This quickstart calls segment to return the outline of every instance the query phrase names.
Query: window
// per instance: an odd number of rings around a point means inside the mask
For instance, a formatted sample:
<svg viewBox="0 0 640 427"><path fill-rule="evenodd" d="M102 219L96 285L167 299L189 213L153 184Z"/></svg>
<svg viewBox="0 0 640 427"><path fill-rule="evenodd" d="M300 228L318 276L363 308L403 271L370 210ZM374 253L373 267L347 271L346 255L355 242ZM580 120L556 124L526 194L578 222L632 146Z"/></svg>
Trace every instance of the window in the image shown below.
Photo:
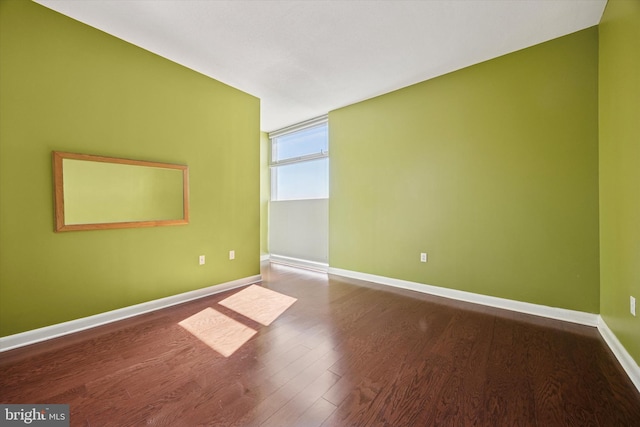
<svg viewBox="0 0 640 427"><path fill-rule="evenodd" d="M328 151L328 125L326 116L273 132L269 135L271 140L271 199L275 201L287 200L328 198L329 194L328 181L329 164Z"/></svg>

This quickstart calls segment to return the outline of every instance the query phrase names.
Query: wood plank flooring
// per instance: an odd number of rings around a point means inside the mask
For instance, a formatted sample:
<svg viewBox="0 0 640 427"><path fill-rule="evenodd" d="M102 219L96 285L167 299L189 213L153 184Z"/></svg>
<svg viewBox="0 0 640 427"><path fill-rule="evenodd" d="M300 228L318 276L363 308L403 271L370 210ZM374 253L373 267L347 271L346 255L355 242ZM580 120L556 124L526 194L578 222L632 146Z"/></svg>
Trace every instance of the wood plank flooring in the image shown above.
<svg viewBox="0 0 640 427"><path fill-rule="evenodd" d="M264 266L261 286L298 299L267 327L218 303L240 290L234 290L58 339L0 353L0 403L69 403L72 426L400 426L640 426L640 395L601 338L596 329L372 284L276 265ZM230 356L225 358L180 326L180 322L210 307L258 332Z"/></svg>

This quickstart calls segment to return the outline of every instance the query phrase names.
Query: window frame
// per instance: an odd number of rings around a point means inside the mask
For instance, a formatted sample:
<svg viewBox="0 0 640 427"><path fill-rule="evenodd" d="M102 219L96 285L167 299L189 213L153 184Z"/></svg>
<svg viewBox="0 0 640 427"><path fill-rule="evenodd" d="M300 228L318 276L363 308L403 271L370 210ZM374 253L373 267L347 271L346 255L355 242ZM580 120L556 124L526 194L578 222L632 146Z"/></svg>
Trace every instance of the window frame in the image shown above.
<svg viewBox="0 0 640 427"><path fill-rule="evenodd" d="M277 130L268 134L270 142L270 154L269 158L270 178L270 201L300 200L306 199L279 199L277 188L277 170L279 166L283 166L302 163L321 159L325 158L329 159L328 134L328 116L325 115ZM277 138L281 137L311 128L320 126L326 126L327 130L327 149L317 153L313 153L301 156L292 157L280 160L275 160L277 153ZM318 199L325 199L325 197L317 198Z"/></svg>

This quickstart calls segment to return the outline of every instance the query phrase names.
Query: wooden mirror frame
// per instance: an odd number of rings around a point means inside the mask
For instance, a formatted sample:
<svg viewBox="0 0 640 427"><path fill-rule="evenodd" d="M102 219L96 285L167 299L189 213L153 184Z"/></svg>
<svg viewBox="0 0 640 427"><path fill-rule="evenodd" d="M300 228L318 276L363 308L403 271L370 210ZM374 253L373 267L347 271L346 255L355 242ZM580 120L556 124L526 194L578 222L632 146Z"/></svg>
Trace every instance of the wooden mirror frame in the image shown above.
<svg viewBox="0 0 640 427"><path fill-rule="evenodd" d="M126 159L92 155L63 152L54 151L52 155L53 159L55 222L55 232L106 229L130 228L164 226L189 224L189 187L188 166L183 165ZM182 170L183 217L178 219L160 220L151 220L78 224L65 224L64 176L63 159L68 159L136 166Z"/></svg>

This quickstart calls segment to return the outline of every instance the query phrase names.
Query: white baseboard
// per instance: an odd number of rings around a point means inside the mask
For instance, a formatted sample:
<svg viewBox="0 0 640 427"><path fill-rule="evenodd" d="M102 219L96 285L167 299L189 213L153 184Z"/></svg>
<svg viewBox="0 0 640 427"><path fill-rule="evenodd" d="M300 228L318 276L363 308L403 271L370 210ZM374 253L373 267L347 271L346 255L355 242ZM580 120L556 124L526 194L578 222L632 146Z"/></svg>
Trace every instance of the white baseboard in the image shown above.
<svg viewBox="0 0 640 427"><path fill-rule="evenodd" d="M273 263L282 264L302 268L322 272L326 273L328 268L328 264L312 261L289 257L278 255L271 254L269 260Z"/></svg>
<svg viewBox="0 0 640 427"><path fill-rule="evenodd" d="M269 254L265 254L260 256L260 262L270 261L268 260L270 260L270 256Z"/></svg>
<svg viewBox="0 0 640 427"><path fill-rule="evenodd" d="M597 327L601 335L627 374L640 393L640 367L627 351L607 325L603 318L600 315Z"/></svg>
<svg viewBox="0 0 640 427"><path fill-rule="evenodd" d="M479 294L403 280L334 268L328 268L328 274L347 277L415 291L462 301L545 317L594 327L598 325L598 315L578 311L552 307Z"/></svg>
<svg viewBox="0 0 640 427"><path fill-rule="evenodd" d="M191 291L118 309L78 319L28 331L0 338L0 352L9 350L92 328L135 316L208 296L236 288L259 282L263 279L260 274L225 283Z"/></svg>
<svg viewBox="0 0 640 427"><path fill-rule="evenodd" d="M615 335L608 327L600 315L571 310L540 305L478 294L402 280L329 267L328 274L362 280L395 287L478 304L565 321L598 328L599 332L635 386L640 392L640 368Z"/></svg>
<svg viewBox="0 0 640 427"><path fill-rule="evenodd" d="M635 386L640 392L640 368L605 322L600 315L511 300L440 287L336 268L328 268L324 264L284 257L266 255L266 260L279 263L328 272L329 274L357 279L463 301L535 315L590 326L595 326ZM224 283L103 313L0 338L0 352L5 351L88 329L215 294L262 281L261 274Z"/></svg>

